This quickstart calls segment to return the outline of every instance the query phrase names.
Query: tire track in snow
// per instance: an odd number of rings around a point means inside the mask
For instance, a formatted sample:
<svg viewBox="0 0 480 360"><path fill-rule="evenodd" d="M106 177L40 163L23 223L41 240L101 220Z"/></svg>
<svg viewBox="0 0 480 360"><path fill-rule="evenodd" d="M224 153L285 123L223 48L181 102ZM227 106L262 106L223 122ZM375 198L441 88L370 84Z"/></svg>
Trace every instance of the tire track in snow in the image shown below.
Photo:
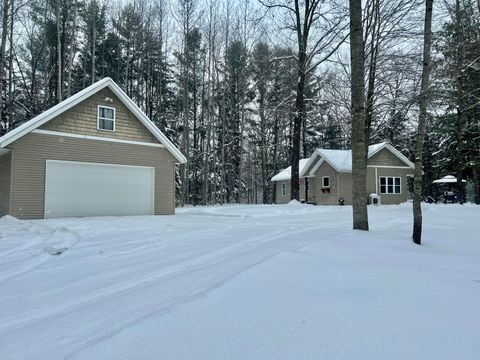
<svg viewBox="0 0 480 360"><path fill-rule="evenodd" d="M76 342L77 348L64 356L63 359L74 359L76 355L96 344L107 340L122 332L125 329L141 322L154 316L163 316L173 311L178 307L202 297L224 285L237 276L250 269L282 253L290 251L298 251L302 248L314 242L316 240L304 240L293 244L287 240L292 236L317 230L320 228L323 230L333 229L338 236L337 224L334 226L315 226L294 231L286 232L280 232L284 235L264 237L256 243L268 246L247 249L242 253L218 259L218 261L211 263L206 263L201 266L179 274L179 276L184 276L194 272L204 271L212 268L219 267L228 263L233 259L237 259L244 257L253 253L258 253L263 250L273 250L267 245L274 240L283 239L284 244L273 251L269 251L265 254L259 254L254 261L250 261L242 264L229 272L223 272L224 276L214 280L206 286L195 289L189 294L185 294L178 299L146 313L138 317L134 317L126 321L121 322L115 327L101 333L97 333L92 337L82 342ZM327 232L322 233L328 236L331 232ZM175 277L166 280L173 281ZM346 230L345 233L351 232Z"/></svg>
<svg viewBox="0 0 480 360"><path fill-rule="evenodd" d="M99 289L83 296L59 305L52 306L39 314L38 309L29 312L23 313L21 318L17 318L10 321L6 320L0 326L0 335L39 321L43 321L51 317L56 317L76 311L93 304L99 304L108 301L112 298L127 295L160 282L167 281L179 276L187 275L204 268L213 266L236 257L240 254L243 255L258 251L257 247L252 247L250 245L270 243L282 238L286 238L306 232L318 229L325 229L337 227L338 224L331 226L320 225L307 228L285 231L284 229L278 230L271 234L263 235L237 243L226 246L191 259L185 260L173 265L166 266L158 271L148 273L143 276L135 278L129 278L127 281L114 284L105 288ZM306 245L302 241L301 246Z"/></svg>
<svg viewBox="0 0 480 360"><path fill-rule="evenodd" d="M268 245L274 240L283 239L283 245L274 250L261 255L254 261L247 262L231 271L224 276L211 282L208 286L201 287L186 296L184 294L180 299L164 305L152 311L145 313L139 317L130 319L121 323L117 326L101 333L96 334L82 343L77 343L77 348L64 356L63 359L74 359L83 351L101 342L106 341L128 328L154 316L162 316L167 314L184 304L188 303L206 295L224 285L237 276L250 269L282 253L290 251L298 251L302 248L316 241L317 240L305 240L294 243L287 241L291 236L306 233L320 229L325 230L333 230L330 232L323 232L324 235L332 235L331 232L338 236L351 231L350 230L340 233L338 231L338 223L333 226L327 226L321 225L288 232L280 232L284 234L280 236L275 235L260 237L264 238L256 243L266 245L263 250L272 248ZM214 263L206 264L202 267L191 270L179 275L181 276L215 267L229 262L233 259L243 257L252 253L258 253L263 248L257 248L246 249L243 253L220 259Z"/></svg>
<svg viewBox="0 0 480 360"><path fill-rule="evenodd" d="M98 303L109 299L114 296L131 293L164 277L172 276L190 267L204 263L219 256L223 253L231 252L246 245L260 241L268 235L263 235L259 237L224 247L223 248L208 252L199 256L182 261L173 265L167 266L158 271L152 272L140 277L134 278L130 278L126 281L113 284L105 288L99 289L88 294L82 297L65 303L60 306L54 306L47 310L40 313L36 310L22 314L23 318L14 320L10 322L4 321L0 326L0 334L7 332L31 323L37 321L53 316L61 315L89 305L92 303ZM274 235L280 234L282 232L277 230ZM189 273L185 270L184 273Z"/></svg>

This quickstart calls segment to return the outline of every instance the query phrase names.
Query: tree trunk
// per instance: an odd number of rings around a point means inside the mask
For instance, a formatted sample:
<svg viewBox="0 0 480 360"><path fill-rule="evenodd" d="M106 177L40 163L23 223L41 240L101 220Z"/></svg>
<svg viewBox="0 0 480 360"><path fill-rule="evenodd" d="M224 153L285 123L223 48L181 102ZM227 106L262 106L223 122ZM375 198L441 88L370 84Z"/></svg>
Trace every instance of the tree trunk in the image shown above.
<svg viewBox="0 0 480 360"><path fill-rule="evenodd" d="M352 84L351 84L352 128L352 168L353 222L353 229L364 230L368 230L368 216L366 187L367 163L367 154L365 118L365 95L364 72L364 48L361 0L350 0L350 43Z"/></svg>
<svg viewBox="0 0 480 360"><path fill-rule="evenodd" d="M280 136L279 135L279 121L278 116L275 112L274 116L273 135L273 150L272 169L275 174L278 170L278 161L279 145L280 147L279 140ZM276 189L277 183L273 182L272 196L271 200L273 204L277 202L276 193Z"/></svg>
<svg viewBox="0 0 480 360"><path fill-rule="evenodd" d="M297 74L297 83L295 107L295 112L293 122L291 160L291 200L300 200L299 187L299 169L301 134L304 110L305 105L304 96L306 72L306 66L307 58L306 49L308 38L309 21L308 16L304 16L303 25L301 19L301 13L299 0L295 0L295 7L296 27L298 47ZM307 1L305 4L305 14L309 14L311 4Z"/></svg>
<svg viewBox="0 0 480 360"><path fill-rule="evenodd" d="M212 98L212 82L216 81L212 78L212 73L214 77L214 72L212 72L212 63L214 63L213 54L215 45L213 33L213 8L212 3L210 3L209 10L208 37L207 71L207 101L206 108L207 106L206 123L206 135L205 148L203 154L203 169L202 204L204 205L208 204L209 198L209 187L210 161L209 157L212 138L212 123L213 119Z"/></svg>
<svg viewBox="0 0 480 360"><path fill-rule="evenodd" d="M463 157L463 151L464 147L463 142L463 136L465 125L463 99L463 81L464 43L462 13L463 10L460 7L460 0L456 0L455 17L456 15L456 41L457 45L456 74L456 89L457 111L456 127L457 147L456 172L457 182L457 195L459 203L463 205L464 199L464 186L462 182L462 173L464 160Z"/></svg>
<svg viewBox="0 0 480 360"><path fill-rule="evenodd" d="M9 63L8 86L8 101L5 108L6 114L6 119L11 122L9 108L13 102L13 71L14 71L13 67L14 47L13 43L14 21L14 0L12 0L10 8L11 8L11 12L9 40Z"/></svg>
<svg viewBox="0 0 480 360"><path fill-rule="evenodd" d="M433 0L426 0L424 32L423 66L421 83L420 100L420 109L418 126L415 159L414 182L413 209L413 218L414 222L413 229L413 243L421 245L422 225L422 213L421 208L422 186L422 166L423 150L426 132L427 110L429 95L429 78L431 67L432 16Z"/></svg>
<svg viewBox="0 0 480 360"><path fill-rule="evenodd" d="M267 129L267 119L266 121L265 107L266 87L263 83L259 88L259 105L260 127L260 153L261 171L262 193L262 203L267 205L268 199L268 190L267 167L267 146L268 146L266 137Z"/></svg>
<svg viewBox="0 0 480 360"><path fill-rule="evenodd" d="M190 135L189 122L190 102L188 89L189 83L190 57L189 52L188 41L190 26L190 13L188 9L188 4L185 4L185 13L183 21L183 55L184 57L182 73L183 99L183 125L182 148L182 153L189 159L189 133ZM183 205L189 204L189 184L190 162L183 165Z"/></svg>
<svg viewBox="0 0 480 360"><path fill-rule="evenodd" d="M69 59L67 78L67 97L71 97L71 89L73 64L75 56L76 48L76 29L77 7L77 1L75 0L73 4L73 19L72 32L70 41L70 45L72 49L71 52Z"/></svg>
<svg viewBox="0 0 480 360"><path fill-rule="evenodd" d="M304 105L305 76L303 72L303 66L300 65L305 57L304 51L300 56L299 64L301 67L298 72L298 78L296 99L295 106L295 114L293 124L291 163L291 200L300 200L299 181L299 171L301 132L303 119Z"/></svg>
<svg viewBox="0 0 480 360"><path fill-rule="evenodd" d="M480 174L477 169L477 165L475 164L474 163L472 170L472 174L474 185L475 203L478 205L480 205Z"/></svg>
<svg viewBox="0 0 480 360"><path fill-rule="evenodd" d="M62 57L61 34L61 19L60 4L60 0L57 0L56 9L57 34L57 102L61 102L63 98L62 95Z"/></svg>
<svg viewBox="0 0 480 360"><path fill-rule="evenodd" d="M6 44L7 40L8 28L8 17L9 1L7 0L3 0L2 19L2 32L0 50L0 121L4 119L4 96L6 80L5 73Z"/></svg>
<svg viewBox="0 0 480 360"><path fill-rule="evenodd" d="M91 54L91 84L95 83L96 79L95 73L96 65L96 54L95 56L96 50L96 2L92 0L91 6L92 12L91 16L92 26L92 33Z"/></svg>
<svg viewBox="0 0 480 360"><path fill-rule="evenodd" d="M366 134L365 138L366 154L368 158L368 148L370 141L370 137L373 120L373 113L375 96L377 72L377 68L379 44L377 43L379 40L379 34L376 32L379 27L379 5L377 1L374 1L372 5L373 7L371 17L372 15L370 53L369 60L368 79L368 83L366 101L365 121L366 123L365 128Z"/></svg>

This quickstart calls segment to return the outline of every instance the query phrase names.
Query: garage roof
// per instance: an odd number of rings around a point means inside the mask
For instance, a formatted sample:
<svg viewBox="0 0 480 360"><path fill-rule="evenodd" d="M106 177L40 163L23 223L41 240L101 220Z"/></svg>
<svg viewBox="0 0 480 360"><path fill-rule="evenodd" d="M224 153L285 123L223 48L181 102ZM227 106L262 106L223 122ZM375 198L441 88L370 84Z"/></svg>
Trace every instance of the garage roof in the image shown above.
<svg viewBox="0 0 480 360"><path fill-rule="evenodd" d="M107 77L93 84L56 105L46 111L9 132L0 138L0 149L4 148L15 141L46 123L104 88L108 87L122 102L155 137L180 163L186 163L187 159L173 144L122 90L112 79Z"/></svg>

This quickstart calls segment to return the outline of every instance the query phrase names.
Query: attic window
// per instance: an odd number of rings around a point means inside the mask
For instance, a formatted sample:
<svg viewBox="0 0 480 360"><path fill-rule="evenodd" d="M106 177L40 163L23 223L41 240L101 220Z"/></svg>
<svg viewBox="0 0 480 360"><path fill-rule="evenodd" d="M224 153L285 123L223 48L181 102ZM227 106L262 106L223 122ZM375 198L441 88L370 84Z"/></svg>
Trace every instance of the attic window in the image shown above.
<svg viewBox="0 0 480 360"><path fill-rule="evenodd" d="M97 128L98 130L109 131L115 131L115 108L103 106L98 106L97 121Z"/></svg>

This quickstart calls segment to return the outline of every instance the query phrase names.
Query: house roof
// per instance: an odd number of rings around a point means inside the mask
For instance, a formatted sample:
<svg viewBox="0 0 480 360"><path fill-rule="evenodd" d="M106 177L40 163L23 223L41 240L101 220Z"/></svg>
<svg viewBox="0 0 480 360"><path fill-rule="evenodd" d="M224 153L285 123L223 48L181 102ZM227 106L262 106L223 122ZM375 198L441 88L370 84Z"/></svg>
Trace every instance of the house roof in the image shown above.
<svg viewBox="0 0 480 360"><path fill-rule="evenodd" d="M54 106L46 111L23 124L9 132L0 138L0 150L51 120L104 88L108 87L122 102L154 136L180 163L186 163L187 159L173 144L122 90L111 78L104 78Z"/></svg>
<svg viewBox="0 0 480 360"><path fill-rule="evenodd" d="M352 172L352 154L351 150L316 149L310 158L309 162L308 162L300 173L300 177L304 177L306 171L317 161L321 161L316 165L320 165L324 161L331 165L337 172ZM383 149L387 149L391 152L409 167L413 169L415 165L410 161L390 144L387 142L382 142L374 145L370 145L368 149L368 158L370 158Z"/></svg>
<svg viewBox="0 0 480 360"><path fill-rule="evenodd" d="M291 166L289 166L281 171L273 177L272 176L271 181L283 181L290 180L291 176ZM300 159L299 164L299 173L301 173L310 158L306 158L304 159Z"/></svg>

